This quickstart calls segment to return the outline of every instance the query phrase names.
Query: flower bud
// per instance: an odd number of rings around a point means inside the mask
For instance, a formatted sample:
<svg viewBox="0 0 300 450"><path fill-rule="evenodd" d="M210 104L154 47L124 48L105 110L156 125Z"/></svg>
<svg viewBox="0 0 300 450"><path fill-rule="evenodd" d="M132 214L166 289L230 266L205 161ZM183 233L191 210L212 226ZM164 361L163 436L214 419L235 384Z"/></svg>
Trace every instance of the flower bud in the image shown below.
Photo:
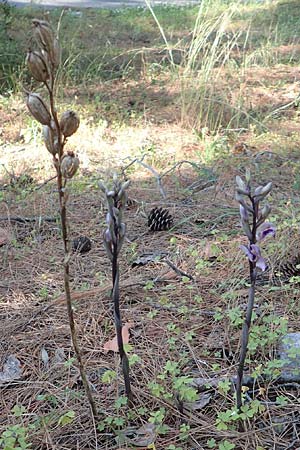
<svg viewBox="0 0 300 450"><path fill-rule="evenodd" d="M266 220L266 219L269 215L271 211L271 208L269 204L266 204L262 209L260 213L260 220L262 221Z"/></svg>
<svg viewBox="0 0 300 450"><path fill-rule="evenodd" d="M47 149L53 156L57 154L59 150L58 145L58 138L54 130L50 127L44 124L43 129L43 135L45 144Z"/></svg>
<svg viewBox="0 0 300 450"><path fill-rule="evenodd" d="M252 232L250 228L250 226L248 222L243 220L242 218L241 223L243 230L250 241L251 241L253 237Z"/></svg>
<svg viewBox="0 0 300 450"><path fill-rule="evenodd" d="M250 169L248 168L246 168L245 177L247 184L249 185L251 180L251 176Z"/></svg>
<svg viewBox="0 0 300 450"><path fill-rule="evenodd" d="M105 249L110 260L113 261L112 244L112 238L110 233L109 230L105 230L103 236L103 241Z"/></svg>
<svg viewBox="0 0 300 450"><path fill-rule="evenodd" d="M32 75L35 79L36 80L40 82L45 82L48 78L49 80L49 75L47 65L41 53L37 51L31 51L27 53L26 62L30 71Z"/></svg>
<svg viewBox="0 0 300 450"><path fill-rule="evenodd" d="M74 134L77 130L79 126L80 122L78 115L73 111L69 110L63 113L60 120L60 128L62 132L65 137L68 137Z"/></svg>
<svg viewBox="0 0 300 450"><path fill-rule="evenodd" d="M107 191L105 186L102 181L99 181L98 186L99 184L99 187L104 194L107 192L105 191Z"/></svg>
<svg viewBox="0 0 300 450"><path fill-rule="evenodd" d="M240 203L240 214L241 218L243 221L247 222L249 221L249 217L247 209L242 205Z"/></svg>
<svg viewBox="0 0 300 450"><path fill-rule="evenodd" d="M27 94L27 99L26 103L29 110L33 117L43 125L47 125L49 126L51 122L51 116L48 108L40 95L35 93L31 93Z"/></svg>
<svg viewBox="0 0 300 450"><path fill-rule="evenodd" d="M236 176L237 190L238 193L243 195L247 195L249 194L249 190L244 182L241 178L242 177Z"/></svg>
<svg viewBox="0 0 300 450"><path fill-rule="evenodd" d="M64 155L61 161L60 167L61 169L62 176L69 179L73 177L75 174L79 166L79 160L77 156L75 156L73 152L69 151L67 155Z"/></svg>
<svg viewBox="0 0 300 450"><path fill-rule="evenodd" d="M267 183L265 186L264 185L261 191L260 195L265 196L269 194L272 189L272 182Z"/></svg>

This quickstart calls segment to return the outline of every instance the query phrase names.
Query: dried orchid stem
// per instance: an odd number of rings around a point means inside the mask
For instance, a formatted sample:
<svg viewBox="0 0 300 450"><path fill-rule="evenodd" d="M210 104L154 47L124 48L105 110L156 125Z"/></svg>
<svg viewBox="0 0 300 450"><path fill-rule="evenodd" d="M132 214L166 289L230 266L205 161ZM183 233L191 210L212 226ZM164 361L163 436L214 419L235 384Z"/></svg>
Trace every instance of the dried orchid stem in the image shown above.
<svg viewBox="0 0 300 450"><path fill-rule="evenodd" d="M79 124L79 117L72 111L67 111L58 119L55 103L55 88L56 72L60 62L60 52L59 43L48 22L34 19L34 36L38 49L28 53L26 60L30 71L35 80L43 83L48 92L50 108L39 94L27 93L27 107L35 119L42 124L45 144L48 151L52 154L54 166L56 170L60 209L60 214L64 252L64 286L68 317L72 343L76 356L83 385L94 417L97 418L97 411L85 370L78 341L72 305L70 283L70 255L67 216L67 207L68 195L66 189L67 181L75 175L79 165L79 159L72 152L64 153L64 148L68 137L77 131Z"/></svg>
<svg viewBox="0 0 300 450"><path fill-rule="evenodd" d="M53 91L50 87L49 91L51 112L54 120L59 138L58 146L59 150L58 154L59 164L55 164L57 175L57 184L59 196L60 211L60 215L65 258L63 263L64 271L64 288L66 296L66 303L70 330L73 347L75 352L82 381L92 412L93 416L97 418L98 413L87 377L84 366L78 341L72 305L70 283L70 254L68 234L67 215L67 211L66 207L67 201L65 188L67 180L63 181L63 178L61 170L61 163L63 156L63 150L66 140L67 139L62 139L62 135L57 117L54 100Z"/></svg>

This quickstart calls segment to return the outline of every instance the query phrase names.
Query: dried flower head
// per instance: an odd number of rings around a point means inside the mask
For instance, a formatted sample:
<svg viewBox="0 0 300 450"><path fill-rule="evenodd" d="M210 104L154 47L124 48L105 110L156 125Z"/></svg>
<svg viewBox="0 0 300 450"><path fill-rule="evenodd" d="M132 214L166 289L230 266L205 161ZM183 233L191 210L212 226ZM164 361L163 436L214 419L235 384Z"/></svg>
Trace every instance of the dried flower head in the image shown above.
<svg viewBox="0 0 300 450"><path fill-rule="evenodd" d="M55 130L50 126L44 125L43 128L43 136L46 148L52 155L56 155L59 151L59 149L58 138Z"/></svg>
<svg viewBox="0 0 300 450"><path fill-rule="evenodd" d="M46 61L44 57L41 52L35 51L29 51L26 58L26 62L31 73L35 80L40 82L44 82L49 79L49 73Z"/></svg>
<svg viewBox="0 0 300 450"><path fill-rule="evenodd" d="M50 58L54 68L56 69L60 65L61 57L61 51L58 39L56 37L53 42L53 45L52 50L50 54Z"/></svg>
<svg viewBox="0 0 300 450"><path fill-rule="evenodd" d="M34 36L38 46L42 49L48 54L51 65L55 70L59 66L60 62L61 53L59 43L49 23L45 21L37 19L33 19L32 23L34 27Z"/></svg>
<svg viewBox="0 0 300 450"><path fill-rule="evenodd" d="M33 117L39 122L43 125L47 125L50 126L51 120L51 115L48 108L46 104L40 95L35 93L28 93L27 95L27 99L26 103L29 110Z"/></svg>
<svg viewBox="0 0 300 450"><path fill-rule="evenodd" d="M65 137L68 137L74 134L77 130L79 126L80 122L80 120L78 116L74 111L68 110L63 113L60 120L60 128L62 132Z"/></svg>
<svg viewBox="0 0 300 450"><path fill-rule="evenodd" d="M61 161L61 165L60 165L62 176L67 179L71 179L75 174L77 171L79 167L79 158L71 151L67 151L69 152L65 155L64 155Z"/></svg>

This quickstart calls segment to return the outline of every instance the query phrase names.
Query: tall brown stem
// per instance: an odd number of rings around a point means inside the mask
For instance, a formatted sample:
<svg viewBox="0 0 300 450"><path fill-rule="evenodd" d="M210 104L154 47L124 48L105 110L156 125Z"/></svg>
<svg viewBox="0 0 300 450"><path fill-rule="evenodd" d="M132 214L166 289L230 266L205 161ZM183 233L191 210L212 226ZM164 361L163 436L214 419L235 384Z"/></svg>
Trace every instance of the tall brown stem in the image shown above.
<svg viewBox="0 0 300 450"><path fill-rule="evenodd" d="M54 156L54 161L57 173L57 184L59 196L60 212L62 235L64 250L64 260L63 264L64 270L64 287L66 298L66 303L70 330L73 347L75 352L82 381L86 394L88 400L94 417L97 418L97 410L85 370L77 335L72 305L69 272L70 274L70 253L68 236L67 213L66 206L67 200L66 196L65 185L60 168L60 164L63 153L65 142L62 138L54 102L53 87L46 85L49 93L51 113L54 121L59 139L59 150L58 161Z"/></svg>

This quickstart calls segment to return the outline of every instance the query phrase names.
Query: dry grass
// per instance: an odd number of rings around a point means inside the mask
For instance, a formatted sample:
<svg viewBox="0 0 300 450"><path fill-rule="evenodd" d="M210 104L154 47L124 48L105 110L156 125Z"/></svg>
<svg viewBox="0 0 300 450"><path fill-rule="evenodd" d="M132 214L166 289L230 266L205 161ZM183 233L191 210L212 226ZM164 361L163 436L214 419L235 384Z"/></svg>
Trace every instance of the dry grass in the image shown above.
<svg viewBox="0 0 300 450"><path fill-rule="evenodd" d="M136 417L128 422L137 426L148 420L150 412L160 407L166 408L165 424L170 427L167 436L157 436L156 449L162 449L174 443L185 448L207 448L207 439L227 439L241 449L254 449L256 444L266 448L286 448L293 435L290 427L280 432L271 423L282 414L289 419L297 414L297 387L286 390L271 382L264 386L262 401L275 399L276 395L287 394L291 400L289 405L280 409L270 402L266 412L247 424L247 432L219 431L214 424L216 412L233 407L233 393L224 397L215 389L211 389L212 401L207 407L183 419L172 399L167 401L153 397L147 385L160 374L167 360L180 361L182 374L205 378L234 375L238 354L239 330L230 323L227 312L239 304L242 311L247 299L245 262L237 248L241 241L232 182L238 167L253 165L254 156L233 156L225 161L216 161L214 169L217 179L212 188L187 193L185 188L199 179L192 169L182 167L163 180L169 198L162 201L154 179L139 170L134 174L130 197L138 201L125 212L129 239L123 251L121 263L121 296L124 321L134 321L130 342L140 360L132 369ZM4 430L11 424L21 421L10 412L15 404L24 406L26 411L21 420L25 425L41 420L29 435L34 449L117 448L114 433L95 433L76 366L67 366L66 361L73 356L63 298L60 264L62 253L58 226L54 223L17 224L8 220L4 225L15 238L9 245L2 247L1 292L1 335L2 361L10 354L16 355L22 363L22 379L2 389L0 430ZM73 236L85 235L91 238L93 245L92 251L86 255L73 255L71 273L77 326L89 376L95 388L96 403L105 416L117 414L113 405L122 387L122 378L118 368L118 357L103 351L103 344L115 335L110 304L109 265L100 241L104 209L99 193L90 177L81 177L86 187L71 196L69 214ZM55 185L50 183L14 204L15 192L11 189L7 194L7 207L1 206L1 216L57 216ZM291 187L287 182L293 170L294 160L277 158L256 161L256 177L261 180L274 179L275 186L272 202L275 206L274 214L281 215L283 192ZM289 318L289 326L297 328L297 311L291 311L291 292L284 285L280 291L271 292L266 281L258 290L257 307L266 315L271 311ZM144 214L154 205L167 205L175 218L174 231L154 234L147 232ZM171 261L184 272L194 277L194 281L187 283L161 259L145 266L132 268L131 263L136 256L154 251L166 253ZM286 236L280 235L269 255L272 268L278 266L278 256L288 258ZM273 343L253 356L254 366L271 358L273 354ZM189 443L180 443L178 431L182 419L190 423ZM75 411L75 418L71 425L58 426L59 417L69 410ZM101 383L101 375L107 369L118 371L118 378L109 384ZM49 356L49 367L45 367L41 354L44 348ZM289 247L298 246L298 239L289 234ZM217 310L226 314L221 322L213 319ZM185 333L192 330L194 335L193 341L186 341ZM290 234L292 228L282 222L282 215L278 222ZM170 323L179 328L179 334L171 332ZM284 168L284 176L280 178L277 165ZM139 411L140 406L146 406L147 411L144 416ZM170 336L175 338L175 348L169 343ZM204 262L203 268L197 269L198 260ZM118 415L126 417L125 410L119 410ZM148 290L149 280L154 280L153 287ZM197 301L200 295L203 300L200 305ZM42 394L46 400L36 400Z"/></svg>

